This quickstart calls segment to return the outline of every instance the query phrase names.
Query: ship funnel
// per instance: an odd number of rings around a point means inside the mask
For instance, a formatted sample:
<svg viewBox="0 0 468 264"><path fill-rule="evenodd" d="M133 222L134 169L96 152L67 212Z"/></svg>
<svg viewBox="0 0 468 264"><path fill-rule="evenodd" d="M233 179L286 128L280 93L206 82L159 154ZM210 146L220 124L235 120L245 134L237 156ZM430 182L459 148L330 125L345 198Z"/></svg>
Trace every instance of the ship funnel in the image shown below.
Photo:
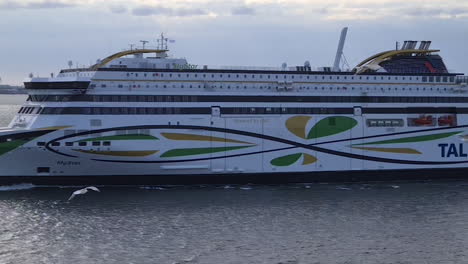
<svg viewBox="0 0 468 264"><path fill-rule="evenodd" d="M341 32L341 34L339 42L335 59L334 63L333 68L332 70L335 72L340 71L340 64L343 53L343 50L345 42L348 29L348 27L344 27Z"/></svg>
<svg viewBox="0 0 468 264"><path fill-rule="evenodd" d="M426 41L426 43L424 47L424 50L429 50L430 46L432 42L430 41Z"/></svg>
<svg viewBox="0 0 468 264"><path fill-rule="evenodd" d="M403 46L402 44L401 50L403 50L407 49L408 41L404 41Z"/></svg>

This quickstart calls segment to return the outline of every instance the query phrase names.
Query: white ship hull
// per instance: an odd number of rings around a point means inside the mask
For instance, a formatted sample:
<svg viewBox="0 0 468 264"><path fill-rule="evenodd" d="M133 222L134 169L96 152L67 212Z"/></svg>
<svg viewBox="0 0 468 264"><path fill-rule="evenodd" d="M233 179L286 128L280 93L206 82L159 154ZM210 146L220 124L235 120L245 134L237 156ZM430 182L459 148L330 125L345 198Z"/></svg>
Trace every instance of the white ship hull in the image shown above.
<svg viewBox="0 0 468 264"><path fill-rule="evenodd" d="M8 128L0 131L0 182L71 183L105 183L109 184L184 183L311 182L315 181L403 179L438 177L462 177L468 174L468 108L467 79L448 72L440 57L424 43L421 50L410 49L391 51L374 56L362 63L352 72L312 71L309 66L275 69L227 69L204 67L188 64L185 59L168 59L164 50L134 50L117 53L91 68L64 70L55 78L33 78L25 83L30 96ZM422 73L400 73L403 66L413 69L419 67ZM156 52L157 57L144 59L142 53ZM133 54L136 58L119 58ZM389 72L371 72L384 69Z"/></svg>
<svg viewBox="0 0 468 264"><path fill-rule="evenodd" d="M468 148L464 145L463 136L468 126L464 115L457 115L457 127L437 127L391 128L385 127L369 129L362 119L389 119L383 115L280 115L262 115L195 115L191 116L181 115L137 116L100 116L106 127L76 126L84 121L82 116L62 116L59 121L54 117L35 122L47 125L40 128L18 131L1 131L2 138L22 132L29 141L0 156L2 175L16 181L26 176L30 182L38 176L50 179L55 177L64 178L72 176L75 181L84 176L106 177L94 180L113 182L116 176L142 177L142 182L163 183L203 182L207 180L218 182L288 182L325 180L344 179L358 179L363 177L370 181L369 172L373 172L376 181L382 176L388 179L392 171L394 178L433 176L444 177L447 169L466 169ZM342 126L336 134L326 135L330 119L335 119L335 126ZM324 123L324 129L315 131L324 135L306 134ZM407 119L407 115L392 114L392 119ZM433 175L433 169L438 169L439 175ZM86 142L86 146L79 146L80 142ZM1 144L9 144L14 141L9 141ZM59 179L66 182L73 180ZM35 137L38 132L43 135ZM412 173L401 173L405 170ZM178 176L191 176L182 178Z"/></svg>

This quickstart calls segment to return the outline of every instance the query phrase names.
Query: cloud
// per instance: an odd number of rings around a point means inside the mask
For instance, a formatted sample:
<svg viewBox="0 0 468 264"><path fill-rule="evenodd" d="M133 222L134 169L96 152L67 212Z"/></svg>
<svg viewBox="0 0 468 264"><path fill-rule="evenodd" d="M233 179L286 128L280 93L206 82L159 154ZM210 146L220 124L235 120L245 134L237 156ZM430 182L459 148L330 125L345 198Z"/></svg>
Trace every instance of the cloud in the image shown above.
<svg viewBox="0 0 468 264"><path fill-rule="evenodd" d="M132 10L132 14L136 16L150 16L154 15L169 16L176 16L180 17L197 16L206 15L209 13L208 12L202 9L198 8L180 8L174 7L174 8L159 6L142 6L135 8Z"/></svg>
<svg viewBox="0 0 468 264"><path fill-rule="evenodd" d="M329 20L377 20L392 19L403 20L452 19L468 18L468 2L447 0L443 2L438 0L427 1L406 1L396 0L392 2L386 2L386 0L382 0L382 2L377 2L371 3L366 0L350 2L344 4L332 5L322 5L322 12L318 12L310 9L306 12L312 12L319 13L322 19Z"/></svg>
<svg viewBox="0 0 468 264"><path fill-rule="evenodd" d="M65 8L72 7L76 6L76 4L68 2L55 0L51 0L31 1L17 1L7 0L1 3L0 4L0 9L44 9Z"/></svg>
<svg viewBox="0 0 468 264"><path fill-rule="evenodd" d="M468 18L468 1L452 0L378 0L331 0L327 1L319 0L229 0L173 0L167 1L151 0L27 0L0 0L0 9L5 10L28 9L51 9L75 7L97 10L107 10L112 13L119 14L128 13L135 16L188 17L198 17L213 16L218 17L241 16L256 16L268 18L270 22L275 20L301 17L318 21L330 20L343 21L351 21L368 20L381 21L385 19L409 19L413 20L420 19L457 19Z"/></svg>
<svg viewBox="0 0 468 264"><path fill-rule="evenodd" d="M246 6L238 6L240 7L236 7L232 8L231 13L233 15L254 15L256 14L256 10L253 8Z"/></svg>
<svg viewBox="0 0 468 264"><path fill-rule="evenodd" d="M441 18L454 17L452 18L468 16L468 8L461 7L455 8L449 8L429 7L423 7L416 9L410 8L401 10L402 13L407 16L414 17L437 17Z"/></svg>

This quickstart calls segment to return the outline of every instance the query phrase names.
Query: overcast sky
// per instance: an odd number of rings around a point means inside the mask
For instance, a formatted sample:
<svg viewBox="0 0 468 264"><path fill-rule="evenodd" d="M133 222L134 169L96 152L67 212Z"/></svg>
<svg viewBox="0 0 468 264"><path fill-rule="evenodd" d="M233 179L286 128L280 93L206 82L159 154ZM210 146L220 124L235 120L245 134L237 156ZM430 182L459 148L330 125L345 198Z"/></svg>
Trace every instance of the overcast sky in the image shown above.
<svg viewBox="0 0 468 264"><path fill-rule="evenodd" d="M462 0L284 0L248 0L244 1L224 0L78 0L0 0L0 75L3 84L20 84L29 73L46 76L67 66L69 60L82 65L88 65L101 58L129 47L131 43L137 44L141 40L149 40L153 46L157 37L162 32L177 42L170 45L172 56L187 58L190 63L202 65L279 66L285 61L289 65L301 65L308 59L313 66L330 66L333 62L341 27L350 26L345 47L345 55L351 67L372 54L395 47L395 41L412 40L433 40L432 47L440 49L448 68L458 72L468 72L468 1Z"/></svg>

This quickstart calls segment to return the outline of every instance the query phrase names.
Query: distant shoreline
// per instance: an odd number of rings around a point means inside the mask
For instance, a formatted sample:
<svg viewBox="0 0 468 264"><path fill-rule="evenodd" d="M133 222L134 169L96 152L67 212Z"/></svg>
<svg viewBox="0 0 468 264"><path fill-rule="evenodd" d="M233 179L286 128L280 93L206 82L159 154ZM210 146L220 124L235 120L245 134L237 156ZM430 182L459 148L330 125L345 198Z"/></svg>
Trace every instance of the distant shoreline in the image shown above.
<svg viewBox="0 0 468 264"><path fill-rule="evenodd" d="M20 86L0 85L0 86L0 94L27 94L26 89L25 91L24 87Z"/></svg>

